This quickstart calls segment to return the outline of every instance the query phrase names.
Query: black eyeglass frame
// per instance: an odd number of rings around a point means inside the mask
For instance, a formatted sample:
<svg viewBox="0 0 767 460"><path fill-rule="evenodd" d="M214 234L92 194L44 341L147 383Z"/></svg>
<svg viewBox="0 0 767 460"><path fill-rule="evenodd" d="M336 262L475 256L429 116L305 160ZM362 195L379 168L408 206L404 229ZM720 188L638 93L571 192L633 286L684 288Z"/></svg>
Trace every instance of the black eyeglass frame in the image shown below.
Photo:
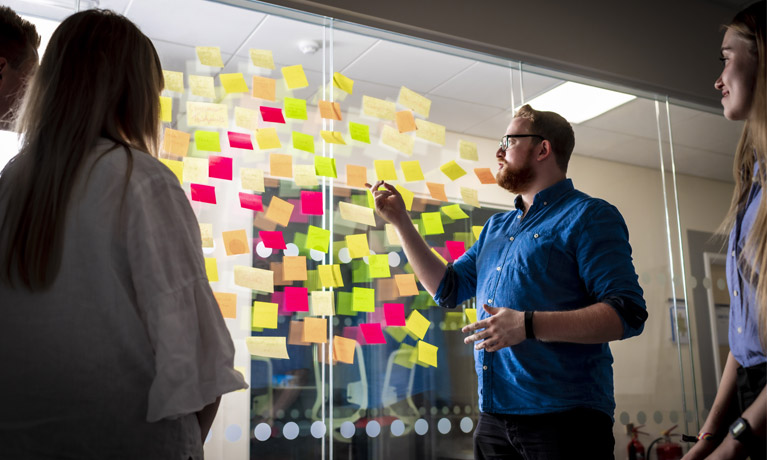
<svg viewBox="0 0 767 460"><path fill-rule="evenodd" d="M540 135L534 134L512 134L508 135L504 135L499 143L499 147L504 151L509 148L509 138L526 138L531 137L540 139L540 140L545 142L546 138Z"/></svg>

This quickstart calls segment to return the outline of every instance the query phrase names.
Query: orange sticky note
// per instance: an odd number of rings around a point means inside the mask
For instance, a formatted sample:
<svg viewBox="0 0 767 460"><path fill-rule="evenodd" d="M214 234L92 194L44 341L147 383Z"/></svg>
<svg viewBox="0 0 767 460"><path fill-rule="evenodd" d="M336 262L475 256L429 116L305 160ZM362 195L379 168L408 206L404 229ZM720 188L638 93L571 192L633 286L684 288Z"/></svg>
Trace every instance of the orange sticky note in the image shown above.
<svg viewBox="0 0 767 460"><path fill-rule="evenodd" d="M271 201L268 209L265 215L265 218L282 226L287 226L294 208L294 205L275 196Z"/></svg>
<svg viewBox="0 0 767 460"><path fill-rule="evenodd" d="M321 118L333 120L342 120L342 117L339 103L321 100L318 102Z"/></svg>
<svg viewBox="0 0 767 460"><path fill-rule="evenodd" d="M258 76L253 76L252 85L252 97L272 101L276 101L276 80L271 78Z"/></svg>
<svg viewBox="0 0 767 460"><path fill-rule="evenodd" d="M250 252L247 240L247 235L245 229L222 232L222 235L227 255L245 254Z"/></svg>
<svg viewBox="0 0 767 460"><path fill-rule="evenodd" d="M272 176L281 177L293 178L292 161L292 156L290 155L272 153L269 157L270 159L270 172Z"/></svg>
<svg viewBox="0 0 767 460"><path fill-rule="evenodd" d="M236 318L236 304L237 296L233 293L213 292L214 296L215 297L224 318Z"/></svg>
<svg viewBox="0 0 767 460"><path fill-rule="evenodd" d="M367 168L363 166L348 164L346 166L346 172L347 178L346 182L348 186L364 188L367 181Z"/></svg>
<svg viewBox="0 0 767 460"><path fill-rule="evenodd" d="M327 319L323 318L309 317L304 317L304 323L302 340L303 342L318 343L327 343Z"/></svg>
<svg viewBox="0 0 767 460"><path fill-rule="evenodd" d="M495 177L489 168L474 168L474 171L481 184L496 184Z"/></svg>
<svg viewBox="0 0 767 460"><path fill-rule="evenodd" d="M428 182L426 184L432 197L437 200L447 202L448 200L445 192L445 188L444 184Z"/></svg>
<svg viewBox="0 0 767 460"><path fill-rule="evenodd" d="M288 338L288 344L293 345L300 345L307 346L311 344L303 340L304 332L304 322L300 321L291 321L290 324Z"/></svg>
<svg viewBox="0 0 767 460"><path fill-rule="evenodd" d="M283 275L285 280L307 280L306 256L283 256Z"/></svg>
<svg viewBox="0 0 767 460"><path fill-rule="evenodd" d="M163 152L174 156L185 157L187 154L190 141L190 135L189 133L169 128L165 128L163 142Z"/></svg>
<svg viewBox="0 0 767 460"><path fill-rule="evenodd" d="M399 132L402 133L415 131L417 129L414 116L412 110L405 110L396 112L395 119Z"/></svg>
<svg viewBox="0 0 767 460"><path fill-rule="evenodd" d="M356 340L339 336L334 336L333 343L333 358L338 361L350 364L354 364L354 360L356 345Z"/></svg>
<svg viewBox="0 0 767 460"><path fill-rule="evenodd" d="M399 296L409 296L418 295L418 289L416 283L414 274L396 274L395 277L396 284L399 292Z"/></svg>

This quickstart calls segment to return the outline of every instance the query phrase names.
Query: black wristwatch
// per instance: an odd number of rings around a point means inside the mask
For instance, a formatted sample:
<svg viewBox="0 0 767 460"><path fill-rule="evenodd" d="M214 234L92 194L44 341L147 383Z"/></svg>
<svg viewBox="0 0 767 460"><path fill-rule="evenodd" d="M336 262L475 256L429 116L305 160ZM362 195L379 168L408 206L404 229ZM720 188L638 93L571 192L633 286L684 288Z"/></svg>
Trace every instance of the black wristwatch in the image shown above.
<svg viewBox="0 0 767 460"><path fill-rule="evenodd" d="M748 451L750 447L754 446L758 441L749 424L746 420L741 417L735 420L729 427L729 432L733 438L745 446Z"/></svg>

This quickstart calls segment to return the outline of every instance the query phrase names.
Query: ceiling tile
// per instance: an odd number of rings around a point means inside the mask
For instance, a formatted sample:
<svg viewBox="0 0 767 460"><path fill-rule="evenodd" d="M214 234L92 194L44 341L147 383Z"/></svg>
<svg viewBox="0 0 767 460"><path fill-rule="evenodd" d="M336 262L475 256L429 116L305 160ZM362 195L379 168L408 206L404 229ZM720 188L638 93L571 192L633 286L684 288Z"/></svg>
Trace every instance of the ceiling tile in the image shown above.
<svg viewBox="0 0 767 460"><path fill-rule="evenodd" d="M744 123L729 121L724 116L701 112L697 112L697 117L677 123L672 123L672 131L674 143L676 144L717 153L727 157L731 162L741 135ZM678 110L673 105L670 111Z"/></svg>

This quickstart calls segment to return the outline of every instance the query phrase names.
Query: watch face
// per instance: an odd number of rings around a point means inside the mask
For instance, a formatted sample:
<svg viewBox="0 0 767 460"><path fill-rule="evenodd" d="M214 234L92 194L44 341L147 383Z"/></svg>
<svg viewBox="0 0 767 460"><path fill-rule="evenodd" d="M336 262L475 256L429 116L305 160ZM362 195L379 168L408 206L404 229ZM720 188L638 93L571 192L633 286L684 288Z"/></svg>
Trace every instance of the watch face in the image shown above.
<svg viewBox="0 0 767 460"><path fill-rule="evenodd" d="M732 425L731 429L733 436L738 437L746 428L745 422L744 424L742 420L738 420Z"/></svg>

